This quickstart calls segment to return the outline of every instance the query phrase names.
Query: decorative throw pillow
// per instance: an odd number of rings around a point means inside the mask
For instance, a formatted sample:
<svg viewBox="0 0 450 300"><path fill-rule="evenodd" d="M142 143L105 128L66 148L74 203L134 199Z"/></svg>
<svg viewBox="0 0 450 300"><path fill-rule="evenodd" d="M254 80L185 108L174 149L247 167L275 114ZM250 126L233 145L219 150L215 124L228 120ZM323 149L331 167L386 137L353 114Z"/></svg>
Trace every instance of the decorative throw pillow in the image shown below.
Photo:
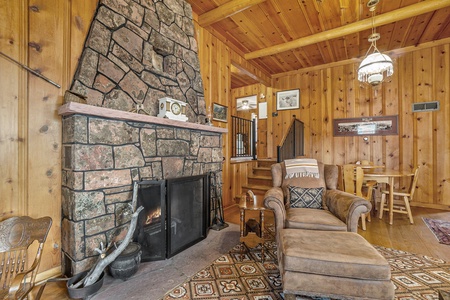
<svg viewBox="0 0 450 300"><path fill-rule="evenodd" d="M315 188L306 188L291 186L289 184L288 188L290 193L290 208L304 208L323 209L322 204L322 197L324 189L323 187Z"/></svg>

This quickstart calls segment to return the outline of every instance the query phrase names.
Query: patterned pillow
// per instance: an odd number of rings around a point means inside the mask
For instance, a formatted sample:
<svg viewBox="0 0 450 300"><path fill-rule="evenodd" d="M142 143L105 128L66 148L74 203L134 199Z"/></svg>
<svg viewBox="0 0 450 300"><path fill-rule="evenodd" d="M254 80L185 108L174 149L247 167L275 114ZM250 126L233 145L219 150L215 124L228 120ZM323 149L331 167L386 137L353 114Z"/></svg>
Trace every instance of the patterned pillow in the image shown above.
<svg viewBox="0 0 450 300"><path fill-rule="evenodd" d="M315 188L304 188L292 186L289 185L288 187L290 194L290 208L304 208L323 209L322 204L322 197L324 189L323 187Z"/></svg>

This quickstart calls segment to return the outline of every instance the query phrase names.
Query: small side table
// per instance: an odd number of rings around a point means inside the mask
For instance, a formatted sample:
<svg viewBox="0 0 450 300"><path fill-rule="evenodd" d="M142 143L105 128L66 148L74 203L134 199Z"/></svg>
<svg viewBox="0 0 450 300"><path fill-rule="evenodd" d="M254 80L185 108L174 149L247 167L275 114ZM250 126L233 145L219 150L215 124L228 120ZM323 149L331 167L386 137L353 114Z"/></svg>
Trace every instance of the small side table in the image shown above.
<svg viewBox="0 0 450 300"><path fill-rule="evenodd" d="M266 208L257 204L253 199L250 201L246 201L246 197L242 195L241 200L239 205L240 211L240 232L241 254L241 258L242 260L243 246L254 248L259 244L261 245L261 261L264 262L264 215ZM247 232L246 227L247 222L246 215L246 211L259 211L259 232Z"/></svg>

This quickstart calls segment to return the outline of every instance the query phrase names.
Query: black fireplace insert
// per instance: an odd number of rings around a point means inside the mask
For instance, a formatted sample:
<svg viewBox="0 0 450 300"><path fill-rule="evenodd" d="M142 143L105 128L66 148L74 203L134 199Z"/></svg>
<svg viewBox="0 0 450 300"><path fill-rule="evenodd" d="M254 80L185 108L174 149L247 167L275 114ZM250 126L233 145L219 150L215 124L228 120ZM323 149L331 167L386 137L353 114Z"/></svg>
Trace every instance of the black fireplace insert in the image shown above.
<svg viewBox="0 0 450 300"><path fill-rule="evenodd" d="M206 237L210 221L209 206L209 180L208 175L201 175L169 179L157 181L145 180L138 182L138 196L137 203L138 207L143 206L144 210L140 213L136 230L134 234L134 240L140 244L142 249L142 261L149 261L160 260L171 257L202 240Z"/></svg>

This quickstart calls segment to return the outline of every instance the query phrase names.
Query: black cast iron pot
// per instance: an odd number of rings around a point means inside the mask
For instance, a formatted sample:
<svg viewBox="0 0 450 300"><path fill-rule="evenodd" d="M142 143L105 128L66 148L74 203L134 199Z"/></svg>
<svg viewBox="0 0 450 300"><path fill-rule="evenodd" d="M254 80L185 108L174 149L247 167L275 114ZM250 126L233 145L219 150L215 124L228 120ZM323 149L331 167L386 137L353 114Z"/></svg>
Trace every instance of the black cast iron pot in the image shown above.
<svg viewBox="0 0 450 300"><path fill-rule="evenodd" d="M121 279L126 280L132 276L137 272L139 265L141 261L141 255L142 253L140 244L134 242L130 242L120 255L109 265L109 269L112 277Z"/></svg>

